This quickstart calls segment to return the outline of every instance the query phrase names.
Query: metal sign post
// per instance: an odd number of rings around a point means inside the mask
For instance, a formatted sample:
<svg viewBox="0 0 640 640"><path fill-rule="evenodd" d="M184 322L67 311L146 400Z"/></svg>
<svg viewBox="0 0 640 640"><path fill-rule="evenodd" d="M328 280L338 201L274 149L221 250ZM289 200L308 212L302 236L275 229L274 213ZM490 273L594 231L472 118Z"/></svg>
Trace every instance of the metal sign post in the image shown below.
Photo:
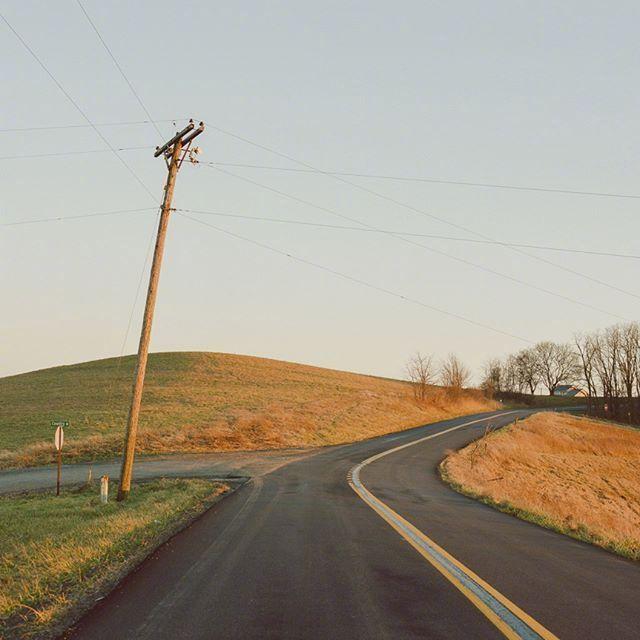
<svg viewBox="0 0 640 640"><path fill-rule="evenodd" d="M56 428L54 439L54 444L57 451L57 473L56 492L56 496L60 495L61 474L62 454L62 449L64 441L64 427L68 426L68 421L52 421L51 426Z"/></svg>

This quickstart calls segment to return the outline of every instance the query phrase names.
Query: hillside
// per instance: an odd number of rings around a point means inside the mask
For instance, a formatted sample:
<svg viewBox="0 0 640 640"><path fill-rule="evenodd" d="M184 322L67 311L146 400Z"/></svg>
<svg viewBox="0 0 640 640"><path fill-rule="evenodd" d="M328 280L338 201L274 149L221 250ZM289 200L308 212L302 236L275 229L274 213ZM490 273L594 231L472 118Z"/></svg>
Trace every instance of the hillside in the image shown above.
<svg viewBox="0 0 640 640"><path fill-rule="evenodd" d="M442 389L435 388L426 404L416 404L409 385L403 382L274 360L221 353L181 352L150 354L140 421L138 451L148 453L241 450L330 445L363 439L456 415L493 409L495 405L474 392L465 392L460 398L449 398ZM112 456L120 451L127 414L135 357L127 356L47 369L0 379L0 467L34 465L53 461L51 420L67 419L71 426L66 430L65 461Z"/></svg>
<svg viewBox="0 0 640 640"><path fill-rule="evenodd" d="M558 413L539 413L485 437L448 457L441 466L445 478L464 492L525 519L610 549L634 559L640 559L640 483L637 478L640 465L640 430Z"/></svg>

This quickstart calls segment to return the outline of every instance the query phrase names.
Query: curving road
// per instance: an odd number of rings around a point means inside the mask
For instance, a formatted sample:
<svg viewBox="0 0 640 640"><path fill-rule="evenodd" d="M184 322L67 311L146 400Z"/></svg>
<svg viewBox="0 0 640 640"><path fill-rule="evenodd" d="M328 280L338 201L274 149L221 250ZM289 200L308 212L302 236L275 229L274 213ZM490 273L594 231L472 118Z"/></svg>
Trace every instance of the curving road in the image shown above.
<svg viewBox="0 0 640 640"><path fill-rule="evenodd" d="M488 639L492 638L633 639L639 638L640 566L604 551L510 517L451 491L437 476L436 467L449 449L459 448L480 435L487 424L502 425L512 420L515 414L504 412L456 419L368 441L321 451L253 479L163 546L80 621L67 637L81 639L208 639L407 638ZM395 449L375 460L370 457Z"/></svg>

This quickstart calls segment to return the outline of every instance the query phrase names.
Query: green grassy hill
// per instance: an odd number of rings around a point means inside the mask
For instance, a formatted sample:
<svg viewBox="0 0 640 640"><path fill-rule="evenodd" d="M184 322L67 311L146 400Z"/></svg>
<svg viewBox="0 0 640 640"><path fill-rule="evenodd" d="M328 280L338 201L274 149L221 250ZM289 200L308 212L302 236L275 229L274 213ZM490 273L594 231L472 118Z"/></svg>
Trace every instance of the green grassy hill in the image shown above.
<svg viewBox="0 0 640 640"><path fill-rule="evenodd" d="M415 402L409 385L404 382L267 359L219 353L181 352L150 354L140 421L139 451L149 453L188 451L238 450L335 444L366 438L454 415L491 409L494 405L474 392L466 392L458 398L450 398L440 389L434 388L430 399L421 405ZM88 459L116 455L120 450L127 414L135 357L127 356L47 369L0 379L0 466L22 466L53 461L51 420L64 419L71 421L65 433L65 460Z"/></svg>

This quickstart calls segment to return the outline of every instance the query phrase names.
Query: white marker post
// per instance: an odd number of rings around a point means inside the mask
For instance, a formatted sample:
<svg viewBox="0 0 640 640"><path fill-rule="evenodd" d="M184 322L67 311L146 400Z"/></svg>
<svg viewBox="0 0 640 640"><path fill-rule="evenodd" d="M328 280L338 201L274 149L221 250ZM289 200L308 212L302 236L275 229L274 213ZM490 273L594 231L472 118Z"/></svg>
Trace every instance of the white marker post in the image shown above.
<svg viewBox="0 0 640 640"><path fill-rule="evenodd" d="M61 474L62 454L62 449L64 441L64 427L68 426L68 421L52 421L51 426L56 428L54 439L54 444L57 451L57 473L56 496L60 495Z"/></svg>
<svg viewBox="0 0 640 640"><path fill-rule="evenodd" d="M100 493L100 499L102 504L107 504L108 500L109 484L109 476L104 474L101 478Z"/></svg>

